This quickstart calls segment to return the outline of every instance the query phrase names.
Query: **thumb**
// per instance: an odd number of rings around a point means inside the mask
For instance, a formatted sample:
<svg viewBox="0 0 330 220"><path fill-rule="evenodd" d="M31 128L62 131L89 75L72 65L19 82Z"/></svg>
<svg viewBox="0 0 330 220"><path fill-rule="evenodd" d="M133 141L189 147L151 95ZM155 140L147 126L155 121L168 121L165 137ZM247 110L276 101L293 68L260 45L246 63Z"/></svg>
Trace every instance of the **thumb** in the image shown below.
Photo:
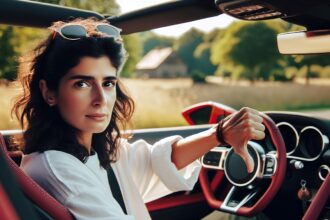
<svg viewBox="0 0 330 220"><path fill-rule="evenodd" d="M240 155L245 163L246 167L247 167L247 171L248 173L252 173L254 169L254 161L250 154L249 153L247 148L247 144L244 144L244 146L241 151L239 155Z"/></svg>

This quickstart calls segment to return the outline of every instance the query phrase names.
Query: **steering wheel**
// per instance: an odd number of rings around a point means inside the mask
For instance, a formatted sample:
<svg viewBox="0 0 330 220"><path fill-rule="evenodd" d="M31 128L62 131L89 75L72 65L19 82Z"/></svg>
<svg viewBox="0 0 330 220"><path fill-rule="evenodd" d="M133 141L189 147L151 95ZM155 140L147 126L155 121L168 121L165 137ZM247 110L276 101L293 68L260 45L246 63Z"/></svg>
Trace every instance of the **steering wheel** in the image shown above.
<svg viewBox="0 0 330 220"><path fill-rule="evenodd" d="M281 133L271 118L261 112L263 119L263 123L268 131L274 147L275 151L266 152L257 142L248 142L248 150L254 161L255 166L252 173L247 173L245 164L242 158L235 153L232 148L216 147L202 158L203 162L203 167L199 177L200 184L207 201L210 206L215 209L238 215L248 216L252 216L262 211L274 197L280 188L285 176L286 168L286 148ZM215 190L225 177L233 185L228 193L220 200L213 195ZM207 172L210 169L216 169L219 171L211 183L209 182ZM269 180L271 181L265 192L258 183Z"/></svg>

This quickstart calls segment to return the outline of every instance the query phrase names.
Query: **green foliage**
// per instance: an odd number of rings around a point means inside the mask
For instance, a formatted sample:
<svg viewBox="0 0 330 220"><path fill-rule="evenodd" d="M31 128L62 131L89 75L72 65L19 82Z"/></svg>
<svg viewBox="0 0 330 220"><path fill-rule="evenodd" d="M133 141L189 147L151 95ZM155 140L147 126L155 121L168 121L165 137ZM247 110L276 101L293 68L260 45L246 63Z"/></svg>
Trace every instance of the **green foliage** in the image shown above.
<svg viewBox="0 0 330 220"><path fill-rule="evenodd" d="M217 28L215 29L214 29L208 33L204 35L204 42L212 43L212 42L216 40L223 31L223 29L219 29Z"/></svg>
<svg viewBox="0 0 330 220"><path fill-rule="evenodd" d="M181 36L175 43L175 47L178 55L181 60L187 65L188 69L188 73L192 73L193 70L198 69L195 57L194 56L194 52L198 45L203 42L203 33L193 28Z"/></svg>
<svg viewBox="0 0 330 220"><path fill-rule="evenodd" d="M272 77L274 81L286 82L290 82L294 79L293 77L289 77L284 73L286 72L280 71L276 72L275 71L272 75Z"/></svg>
<svg viewBox="0 0 330 220"><path fill-rule="evenodd" d="M44 37L46 36L47 31L41 30L35 31L37 30L33 28L29 28L6 26L1 26L0 29L1 34L0 41L0 78L4 78L11 81L16 79L18 60L21 55L27 52L32 50L35 45Z"/></svg>
<svg viewBox="0 0 330 220"><path fill-rule="evenodd" d="M142 39L143 45L143 51L142 55L144 55L148 53L151 50L157 47L173 47L173 45L174 39L170 37L160 36L152 32L146 32L142 35L140 35Z"/></svg>
<svg viewBox="0 0 330 220"><path fill-rule="evenodd" d="M312 66L326 67L326 66L330 65L330 56L327 54L319 54L315 55L301 55L287 56L285 59L284 66L294 67L298 69L303 69L301 68L306 67L304 73L305 79L306 77L306 83L304 84L308 85L309 83L309 79L312 78L319 77L324 74L319 74L314 71L312 71ZM317 72L323 72L321 71L323 70L319 71Z"/></svg>
<svg viewBox="0 0 330 220"><path fill-rule="evenodd" d="M194 83L205 83L206 79L205 73L204 75L202 72L195 70L191 73L191 79L192 79Z"/></svg>
<svg viewBox="0 0 330 220"><path fill-rule="evenodd" d="M330 78L330 65L328 65L328 66L321 68L318 70L319 76L322 78Z"/></svg>
<svg viewBox="0 0 330 220"><path fill-rule="evenodd" d="M210 56L211 52L210 53L211 44L209 43L204 42L204 43L199 44L197 48L196 48L194 52L194 56L196 60L196 69L197 69L202 72L206 75L212 75L216 69L216 66L212 64L210 60Z"/></svg>
<svg viewBox="0 0 330 220"><path fill-rule="evenodd" d="M133 77L134 75L134 73L135 67L137 63L141 58L142 45L140 41L140 37L136 34L134 34L132 35L124 36L124 39L125 47L128 52L128 59L121 73L121 76L126 77Z"/></svg>
<svg viewBox="0 0 330 220"><path fill-rule="evenodd" d="M280 24L271 26L264 22L246 23L248 22L237 22L228 27L221 35L221 37L217 37L211 49L211 58L213 63L230 67L227 69L233 69L233 66L240 65L246 70L240 72L240 76L248 79L252 81L258 79L269 80L271 70L276 66L280 56L277 50L276 39L277 31L281 28Z"/></svg>
<svg viewBox="0 0 330 220"><path fill-rule="evenodd" d="M0 78L4 78L8 80L13 80L16 78L17 54L13 45L13 41L14 31L13 27L10 27L0 26L0 54L1 52L0 59Z"/></svg>

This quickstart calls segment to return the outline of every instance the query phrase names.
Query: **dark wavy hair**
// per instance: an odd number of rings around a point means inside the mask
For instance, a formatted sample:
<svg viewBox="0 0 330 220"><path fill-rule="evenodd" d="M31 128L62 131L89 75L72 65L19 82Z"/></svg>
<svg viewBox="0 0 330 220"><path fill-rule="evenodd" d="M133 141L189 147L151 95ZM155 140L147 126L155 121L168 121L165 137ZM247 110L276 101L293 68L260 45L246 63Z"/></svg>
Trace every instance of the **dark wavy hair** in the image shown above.
<svg viewBox="0 0 330 220"><path fill-rule="evenodd" d="M29 68L20 68L18 76L23 86L23 95L19 97L12 110L20 121L22 128L26 129L23 135L23 139L22 148L26 154L34 152L43 152L49 150L57 150L69 153L84 163L89 154L86 148L79 143L76 134L76 129L63 120L56 106L51 108L43 99L39 86L40 80L45 80L49 89L56 92L58 89L60 80L70 69L79 64L81 58L87 56L97 58L103 56L108 57L117 71L117 76L126 59L126 52L122 42L110 37L106 37L91 32L89 36L84 37L78 40L66 40L57 34L55 38L51 35L34 49L33 54L28 56L21 64ZM102 167L106 168L113 162L117 160L121 135L120 129L124 129L131 117L134 111L134 102L127 94L119 79L116 88L117 96L110 123L102 133L93 134L92 143L93 148L97 153ZM100 22L93 19L82 19L69 22L68 23L78 23L88 27L94 27L95 24ZM67 23L63 22L56 22L50 29L54 30Z"/></svg>

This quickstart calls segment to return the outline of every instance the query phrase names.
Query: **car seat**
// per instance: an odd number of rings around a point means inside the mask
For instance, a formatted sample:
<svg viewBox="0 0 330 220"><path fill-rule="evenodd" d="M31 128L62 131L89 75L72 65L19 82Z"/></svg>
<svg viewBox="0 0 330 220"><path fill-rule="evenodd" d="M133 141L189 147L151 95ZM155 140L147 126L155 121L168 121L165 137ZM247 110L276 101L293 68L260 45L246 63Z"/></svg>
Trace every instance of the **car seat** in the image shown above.
<svg viewBox="0 0 330 220"><path fill-rule="evenodd" d="M36 212L35 212L31 202L30 202L22 192L13 174L8 165L7 159L4 155L0 153L0 170L1 168L0 177L0 219L13 220L39 220Z"/></svg>
<svg viewBox="0 0 330 220"><path fill-rule="evenodd" d="M9 166L12 172L16 178L21 189L27 198L32 203L35 208L40 219L54 219L69 220L73 220L74 218L66 208L51 196L44 190L34 181L21 170L14 160L10 156L6 144L5 140L2 134L0 132L0 153L6 158L8 166ZM13 155L17 156L19 154L15 153Z"/></svg>

